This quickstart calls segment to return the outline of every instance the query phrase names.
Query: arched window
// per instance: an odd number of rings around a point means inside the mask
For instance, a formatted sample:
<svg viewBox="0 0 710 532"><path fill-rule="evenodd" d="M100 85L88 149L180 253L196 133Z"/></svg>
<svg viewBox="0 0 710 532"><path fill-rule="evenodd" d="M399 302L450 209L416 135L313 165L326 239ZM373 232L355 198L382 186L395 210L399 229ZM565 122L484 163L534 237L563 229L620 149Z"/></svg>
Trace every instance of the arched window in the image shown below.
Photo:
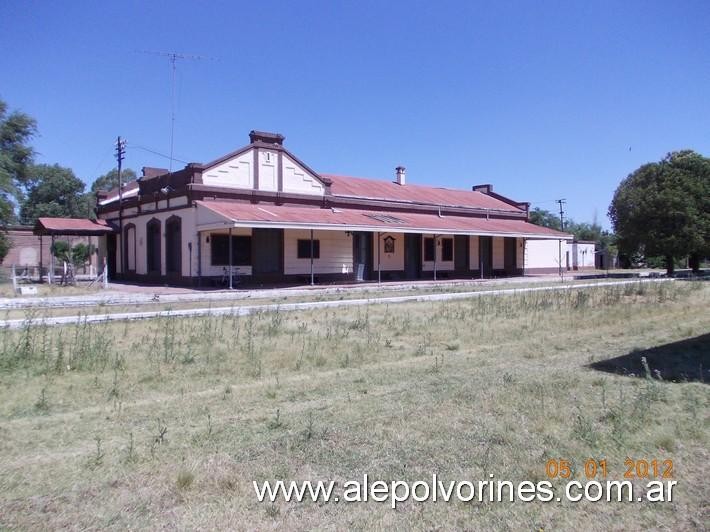
<svg viewBox="0 0 710 532"><path fill-rule="evenodd" d="M172 216L166 220L165 229L166 251L166 273L180 275L182 271L181 266L181 218L177 216Z"/></svg>
<svg viewBox="0 0 710 532"><path fill-rule="evenodd" d="M136 226L132 223L125 226L124 231L124 256L126 257L125 262L126 268L128 272L135 272L136 268Z"/></svg>
<svg viewBox="0 0 710 532"><path fill-rule="evenodd" d="M161 274L161 221L153 217L146 225L146 243L147 273L149 274Z"/></svg>

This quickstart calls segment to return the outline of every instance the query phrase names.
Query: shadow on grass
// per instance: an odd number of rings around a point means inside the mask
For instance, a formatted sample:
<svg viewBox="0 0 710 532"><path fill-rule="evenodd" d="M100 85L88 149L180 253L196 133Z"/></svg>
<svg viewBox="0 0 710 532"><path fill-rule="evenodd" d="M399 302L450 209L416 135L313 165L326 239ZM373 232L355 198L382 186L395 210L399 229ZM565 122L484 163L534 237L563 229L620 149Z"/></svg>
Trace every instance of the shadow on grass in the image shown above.
<svg viewBox="0 0 710 532"><path fill-rule="evenodd" d="M635 350L628 354L611 359L593 363L588 366L595 370L624 375L645 378L645 372L641 359L645 357L655 379L658 371L663 380L681 382L692 381L710 384L710 333L696 337L658 346L645 350Z"/></svg>

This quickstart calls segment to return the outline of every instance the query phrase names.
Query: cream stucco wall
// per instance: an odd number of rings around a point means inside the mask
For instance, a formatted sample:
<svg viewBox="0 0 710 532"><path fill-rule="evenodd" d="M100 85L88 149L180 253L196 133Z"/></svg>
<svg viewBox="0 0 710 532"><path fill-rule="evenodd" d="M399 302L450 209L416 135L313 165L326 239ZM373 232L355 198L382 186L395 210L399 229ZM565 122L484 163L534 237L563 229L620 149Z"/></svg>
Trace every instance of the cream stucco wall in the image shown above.
<svg viewBox="0 0 710 532"><path fill-rule="evenodd" d="M516 267L523 270L525 261L525 238L516 238Z"/></svg>
<svg viewBox="0 0 710 532"><path fill-rule="evenodd" d="M319 195L323 195L325 191L323 184L319 181L310 173L286 155L284 153L283 158L283 191Z"/></svg>
<svg viewBox="0 0 710 532"><path fill-rule="evenodd" d="M275 151L262 149L258 151L259 168L258 185L259 190L274 191L278 191L278 153Z"/></svg>
<svg viewBox="0 0 710 532"><path fill-rule="evenodd" d="M595 243L575 242L571 244L572 254L572 266L581 269L595 268Z"/></svg>
<svg viewBox="0 0 710 532"><path fill-rule="evenodd" d="M479 270L480 268L479 259L480 261L479 248L479 236L471 236L469 239L469 266L470 270Z"/></svg>
<svg viewBox="0 0 710 532"><path fill-rule="evenodd" d="M494 270L504 269L504 237L493 237L492 242L492 266Z"/></svg>
<svg viewBox="0 0 710 532"><path fill-rule="evenodd" d="M404 271L404 233L380 233L380 251L379 262L381 271ZM373 258L374 270L377 270L378 259L377 250L377 234L373 234ZM394 238L394 253L385 253L385 239L389 237Z"/></svg>
<svg viewBox="0 0 710 532"><path fill-rule="evenodd" d="M559 240L531 240L526 240L525 247L525 269L547 268L552 269L559 267ZM567 249L567 243L563 239L562 244L562 264L565 268L565 256Z"/></svg>
<svg viewBox="0 0 710 532"><path fill-rule="evenodd" d="M202 177L204 185L219 186L238 188L253 188L254 180L254 158L253 151L250 150L215 167L204 173Z"/></svg>
<svg viewBox="0 0 710 532"><path fill-rule="evenodd" d="M314 231L314 240L320 240L320 257L313 260L313 270L315 274L346 273L353 273L353 250L352 237L341 231ZM310 240L310 230L284 230L284 273L288 275L310 273L310 258L299 259L297 252L297 240L302 239Z"/></svg>

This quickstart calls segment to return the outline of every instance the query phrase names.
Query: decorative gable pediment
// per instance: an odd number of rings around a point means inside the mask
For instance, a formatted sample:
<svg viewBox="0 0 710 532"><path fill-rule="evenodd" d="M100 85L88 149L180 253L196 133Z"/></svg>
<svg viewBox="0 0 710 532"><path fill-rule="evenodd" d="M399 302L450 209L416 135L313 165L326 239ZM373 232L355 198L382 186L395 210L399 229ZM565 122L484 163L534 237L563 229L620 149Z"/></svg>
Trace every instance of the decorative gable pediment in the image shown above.
<svg viewBox="0 0 710 532"><path fill-rule="evenodd" d="M246 189L314 195L325 195L327 190L326 181L323 179L287 151L280 146L267 146L261 145L252 145L212 163L203 170L202 179L205 185L217 187Z"/></svg>
<svg viewBox="0 0 710 532"><path fill-rule="evenodd" d="M243 188L250 189L254 188L254 159L253 150L249 150L231 158L203 171L203 183L211 186L231 188Z"/></svg>

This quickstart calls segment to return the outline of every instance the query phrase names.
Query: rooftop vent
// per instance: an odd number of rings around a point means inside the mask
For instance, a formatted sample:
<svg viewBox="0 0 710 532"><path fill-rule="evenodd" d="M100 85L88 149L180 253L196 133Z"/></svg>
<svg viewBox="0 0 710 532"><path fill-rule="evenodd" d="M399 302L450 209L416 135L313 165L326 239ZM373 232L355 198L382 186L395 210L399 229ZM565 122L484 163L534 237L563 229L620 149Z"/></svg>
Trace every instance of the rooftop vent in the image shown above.
<svg viewBox="0 0 710 532"><path fill-rule="evenodd" d="M403 220L394 216L382 214L365 214L365 216L378 221L389 224L405 224L407 223Z"/></svg>

